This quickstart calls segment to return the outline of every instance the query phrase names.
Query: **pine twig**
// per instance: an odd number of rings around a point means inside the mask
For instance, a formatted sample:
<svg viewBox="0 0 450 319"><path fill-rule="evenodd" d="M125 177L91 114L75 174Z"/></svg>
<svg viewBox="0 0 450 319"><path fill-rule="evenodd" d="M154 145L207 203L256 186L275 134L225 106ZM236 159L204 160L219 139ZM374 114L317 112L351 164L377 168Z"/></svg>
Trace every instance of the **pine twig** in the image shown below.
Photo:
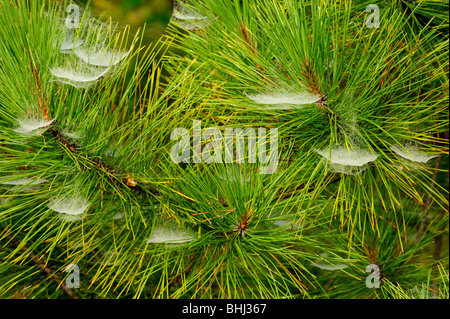
<svg viewBox="0 0 450 319"><path fill-rule="evenodd" d="M432 200L431 192L433 189L436 182L438 171L440 164L442 156L443 155L439 155L434 168L434 171L432 179L432 183L430 186L430 193L428 194L426 202L425 201L424 215L420 223L419 227L419 231L417 236L415 240L416 244L421 238L425 230L426 220L428 216L429 208L431 204Z"/></svg>
<svg viewBox="0 0 450 319"><path fill-rule="evenodd" d="M442 236L441 234L434 238L435 244L433 256L435 262L438 263L440 261L441 257ZM433 282L432 287L435 295L437 298L438 292L438 284L435 280L435 282ZM436 265L435 268L438 273L439 273L439 267L437 263Z"/></svg>
<svg viewBox="0 0 450 319"><path fill-rule="evenodd" d="M51 276L52 280L59 286L63 289L66 294L72 299L80 299L76 293L71 289L60 279L59 275L53 272L51 268L47 267L45 264L41 263L39 259L33 252L29 252L29 256L37 266L43 270L46 273ZM6 236L13 242L15 246L19 247L21 245L20 244L17 239L10 237L10 234ZM26 253L28 251L28 247L24 245L24 246L21 247L21 250Z"/></svg>
<svg viewBox="0 0 450 319"><path fill-rule="evenodd" d="M43 117L46 121L50 121L50 118L48 112L47 104L43 97L41 81L40 81L38 68L34 67L32 59L30 54L25 48L25 50L28 55L30 66L31 71L36 84L36 86L39 102L39 108L42 113Z"/></svg>
<svg viewBox="0 0 450 319"><path fill-rule="evenodd" d="M244 38L248 48L250 49L255 58L258 57L258 53L254 47L253 41L252 40L250 36L248 35L246 26L245 25L241 25L239 28ZM255 63L257 68L261 71L261 76L264 81L269 84L274 84L270 81L263 75L265 72L264 68L259 65L260 64Z"/></svg>
<svg viewBox="0 0 450 319"><path fill-rule="evenodd" d="M80 158L81 158L92 163L102 171L111 182L115 185L116 189L121 196L123 196L122 192L117 184L113 179L119 180L130 189L132 189L140 191L144 191L144 189L139 183L135 181L133 177L129 174L125 177L127 178L119 177L125 175L121 172L117 172L111 167L110 167L101 160L99 159L92 159L87 155L82 153L80 148L75 144L67 140L63 135L56 127L52 125L48 130L60 143L66 147L68 151ZM147 188L145 190L150 191L153 195L157 195L157 193Z"/></svg>

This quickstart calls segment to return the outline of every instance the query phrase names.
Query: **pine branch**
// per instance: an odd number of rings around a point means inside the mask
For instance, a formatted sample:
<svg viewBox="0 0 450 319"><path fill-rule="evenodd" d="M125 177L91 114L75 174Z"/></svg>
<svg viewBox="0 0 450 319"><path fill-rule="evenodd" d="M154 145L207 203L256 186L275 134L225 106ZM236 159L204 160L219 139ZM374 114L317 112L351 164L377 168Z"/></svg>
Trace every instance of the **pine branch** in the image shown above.
<svg viewBox="0 0 450 319"><path fill-rule="evenodd" d="M155 196L158 196L158 192L142 186L141 183L136 182L133 177L129 174L118 171L112 167L103 162L99 157L91 158L87 155L81 152L79 146L75 143L69 140L53 125L51 125L48 130L53 136L57 138L60 143L69 151L78 158L81 158L87 162L93 164L94 166L99 168L101 172L105 173L107 177L115 186L117 191L123 196L121 192L120 187L117 185L116 180L121 182L120 186L121 185L127 186L127 190L134 190L140 192L144 191L149 192Z"/></svg>
<svg viewBox="0 0 450 319"><path fill-rule="evenodd" d="M28 255L33 261L37 266L50 276L55 283L62 288L67 295L72 299L79 299L78 295L61 280L59 275L53 272L53 270L47 266L48 265L42 263L38 257L31 251L30 252L28 247L24 245L20 246L20 242L15 238L11 237L11 235L6 235L6 236L17 247L21 246L21 248L21 249L24 253L28 253Z"/></svg>
<svg viewBox="0 0 450 319"><path fill-rule="evenodd" d="M421 220L419 227L419 230L415 240L416 244L421 238L425 230L426 225L426 221L428 217L429 211L430 206L432 202L432 197L431 192L435 186L438 173L441 161L442 155L439 155L435 164L432 178L432 182L430 186L430 191L428 194L424 209L424 215Z"/></svg>
<svg viewBox="0 0 450 319"><path fill-rule="evenodd" d="M30 54L25 48L25 51L28 55L31 72L35 81L37 91L39 100L39 108L43 116L43 117L46 121L50 121L51 120L49 116L48 111L47 103L44 99L42 93L42 86L41 81L39 75L39 71L37 67L34 67L32 59Z"/></svg>
<svg viewBox="0 0 450 319"><path fill-rule="evenodd" d="M251 51L254 56L254 58L258 57L258 53L255 47L253 42L249 36L247 30L246 26L243 24L239 26L239 28L243 36L247 46ZM265 73L265 71L260 65L256 64L257 67L261 72L262 79L269 84L272 84L273 86L273 82L268 80L264 75Z"/></svg>

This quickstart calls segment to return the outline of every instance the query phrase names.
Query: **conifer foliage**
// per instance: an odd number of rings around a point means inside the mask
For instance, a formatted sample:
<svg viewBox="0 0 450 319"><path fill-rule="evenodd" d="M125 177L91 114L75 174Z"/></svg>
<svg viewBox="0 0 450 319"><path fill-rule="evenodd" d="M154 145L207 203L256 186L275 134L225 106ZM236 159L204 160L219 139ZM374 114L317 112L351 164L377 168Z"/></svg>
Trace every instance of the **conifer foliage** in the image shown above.
<svg viewBox="0 0 450 319"><path fill-rule="evenodd" d="M443 1L410 1L322 0L176 0L168 32L155 44L143 43L144 27L136 33L77 5L79 16L68 17L67 2L17 0L0 0L0 294L1 298L448 298L448 4Z"/></svg>

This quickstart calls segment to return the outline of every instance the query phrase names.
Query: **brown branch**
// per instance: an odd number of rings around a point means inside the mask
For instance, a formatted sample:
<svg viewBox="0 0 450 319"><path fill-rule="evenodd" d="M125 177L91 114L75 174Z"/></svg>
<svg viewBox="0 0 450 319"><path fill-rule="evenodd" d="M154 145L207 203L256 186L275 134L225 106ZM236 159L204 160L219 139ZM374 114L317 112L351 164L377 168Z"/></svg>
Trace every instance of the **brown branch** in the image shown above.
<svg viewBox="0 0 450 319"><path fill-rule="evenodd" d="M30 68L33 75L35 81L39 99L39 108L42 113L43 116L46 121L50 121L51 120L48 114L48 111L47 104L44 100L42 93L42 88L41 81L40 81L38 69L34 66L32 61L31 56L25 48L26 53L28 53Z"/></svg>
<svg viewBox="0 0 450 319"><path fill-rule="evenodd" d="M91 159L86 155L80 153L80 148L74 143L65 138L61 132L54 126L50 126L48 130L53 136L57 138L59 142L65 146L71 153L88 161L99 168L104 172L105 172L106 176L114 185L119 194L123 196L122 192L117 184L114 179L119 180L130 189L134 189L140 191L145 190L138 182L134 180L133 176L127 173L125 177L118 177L120 176L124 176L125 174L115 171L114 169L98 159ZM155 191L150 191L152 194L156 195ZM105 190L101 188L101 190L111 194Z"/></svg>
<svg viewBox="0 0 450 319"><path fill-rule="evenodd" d="M79 299L78 295L71 289L66 286L64 282L60 279L58 274L54 273L51 269L44 264L40 262L39 258L32 252L30 250L29 255L30 256L34 263L46 273L51 276L52 280L59 286L63 289L66 294L72 299ZM15 246L19 247L20 245L19 241L16 239L9 236L11 235L7 235L8 238L13 242ZM28 249L28 247L24 245L20 248L23 252L27 253Z"/></svg>
<svg viewBox="0 0 450 319"><path fill-rule="evenodd" d="M441 252L442 240L442 236L440 233L439 235L435 237L434 242L435 240L435 248L434 252L433 257L436 262L439 262L441 257L440 258ZM435 295L437 298L438 292L438 284L435 280L435 282L433 282L432 287ZM439 273L438 263L437 265L436 263L436 267L435 267L438 273Z"/></svg>
<svg viewBox="0 0 450 319"><path fill-rule="evenodd" d="M245 25L241 25L239 28L244 37L246 43L248 48L251 50L252 54L256 57L258 56L258 53L254 47L252 39L249 36L247 32L247 27L246 29ZM265 73L265 71L261 66L256 63L255 63L258 69L261 71L262 79L268 83L273 85L273 83L266 78L263 74Z"/></svg>
<svg viewBox="0 0 450 319"><path fill-rule="evenodd" d="M416 237L415 242L417 243L421 238L422 237L425 230L426 220L428 216L429 208L432 202L432 198L431 193L436 183L437 177L438 172L441 161L442 155L439 155L436 162L434 169L434 172L432 178L432 183L430 186L430 191L427 197L424 210L425 212L419 226L419 231L417 236Z"/></svg>
<svg viewBox="0 0 450 319"><path fill-rule="evenodd" d="M311 67L308 59L306 59L305 64L305 66L304 75L307 80L309 87L313 90L314 94L320 95L320 91L318 86L314 72Z"/></svg>

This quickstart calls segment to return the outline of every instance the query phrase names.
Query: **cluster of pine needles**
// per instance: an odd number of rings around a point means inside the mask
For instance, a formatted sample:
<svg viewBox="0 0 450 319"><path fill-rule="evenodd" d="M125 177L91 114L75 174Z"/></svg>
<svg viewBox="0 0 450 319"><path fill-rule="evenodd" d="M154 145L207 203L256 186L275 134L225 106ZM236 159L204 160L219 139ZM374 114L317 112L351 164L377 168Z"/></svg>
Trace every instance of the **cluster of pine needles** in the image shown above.
<svg viewBox="0 0 450 319"><path fill-rule="evenodd" d="M449 298L448 243L448 2L387 0L375 6L368 0L230 0L177 0L166 34L155 44L143 43L144 26L136 34L104 17L95 17L88 8L67 2L19 0L0 0L0 298ZM174 129L189 130L188 157L195 153L193 123L200 120L202 128L242 131L277 130L277 165L261 175L265 163L247 158L226 162L215 155L220 147L203 131L202 149L214 151L214 163L194 161L192 157L178 164L171 156ZM68 5L77 5L79 16L69 16Z"/></svg>

